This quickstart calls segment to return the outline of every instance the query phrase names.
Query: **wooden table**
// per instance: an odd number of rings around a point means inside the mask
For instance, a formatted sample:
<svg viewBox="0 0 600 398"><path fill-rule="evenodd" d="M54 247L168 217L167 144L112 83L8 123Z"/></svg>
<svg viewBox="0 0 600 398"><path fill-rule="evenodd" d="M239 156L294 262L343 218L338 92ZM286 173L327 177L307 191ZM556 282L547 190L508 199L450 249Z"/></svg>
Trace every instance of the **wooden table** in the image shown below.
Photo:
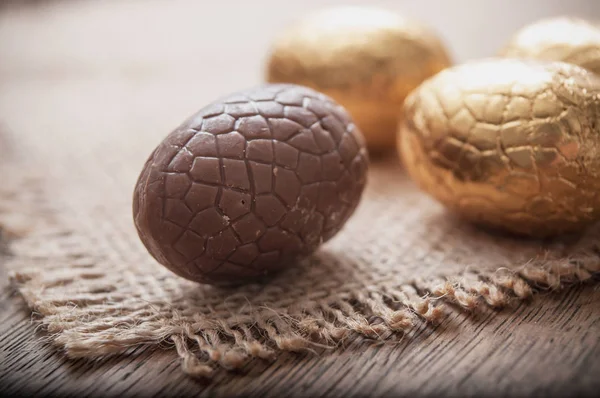
<svg viewBox="0 0 600 398"><path fill-rule="evenodd" d="M533 300L498 313L488 309L474 314L454 311L437 327L419 328L396 340L378 346L359 338L336 350L281 355L272 363L253 361L237 374L219 370L212 381L188 379L181 371L173 350L138 348L124 355L104 361L69 360L48 343L47 335L36 328L35 318L9 286L2 289L0 299L0 394L76 396L220 395L267 396L524 396L591 396L600 389L600 278L589 284L573 287L556 294L542 293ZM59 98L64 87L101 87L109 91L123 79L135 80L141 87L166 87L165 76L169 75L169 88L187 85L186 76L199 66L217 72L205 83L203 92L179 100L171 114L154 120L155 128L167 131L184 115L213 98L259 81L263 57L270 38L299 14L322 3L315 0L292 3L271 1L229 3L171 2L158 0L143 2L40 1L30 6L7 6L0 9L0 121L15 131L31 131L44 126L56 127L46 117L52 113L53 98ZM378 2L391 8L404 9L435 26L448 41L457 60L492 54L512 31L530 20L558 13L600 17L600 8L595 0L562 2L529 1L479 2L471 1L433 2ZM191 48L180 38L197 35L197 45ZM148 116L160 100L140 105ZM240 31L253 33L254 40L243 40ZM160 24L171 26L166 38ZM46 104L51 108L45 114L40 111ZM6 281L6 272L2 266L1 279ZM218 45L210 38L219 35ZM520 12L511 14L518 4ZM147 85L160 79L164 83ZM150 99L153 90L146 88Z"/></svg>

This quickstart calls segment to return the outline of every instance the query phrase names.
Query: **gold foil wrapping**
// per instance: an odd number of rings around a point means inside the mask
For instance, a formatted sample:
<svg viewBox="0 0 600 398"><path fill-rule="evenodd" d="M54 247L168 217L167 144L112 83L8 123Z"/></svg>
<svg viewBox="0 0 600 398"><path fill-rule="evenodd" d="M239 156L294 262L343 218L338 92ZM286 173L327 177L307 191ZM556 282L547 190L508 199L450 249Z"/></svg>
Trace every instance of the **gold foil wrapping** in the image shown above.
<svg viewBox="0 0 600 398"><path fill-rule="evenodd" d="M272 82L287 82L309 86L330 96L345 107L366 137L367 145L372 153L394 148L395 134L404 98L424 80L450 65L449 56L440 41L430 29L420 23L406 19L389 11L367 7L339 7L325 10L309 16L284 32L275 40L267 65L267 81Z"/></svg>
<svg viewBox="0 0 600 398"><path fill-rule="evenodd" d="M517 32L500 52L500 56L520 58L526 58L550 61L559 61L571 63L585 68L600 75L600 26L577 18L559 17L539 21L523 28Z"/></svg>
<svg viewBox="0 0 600 398"><path fill-rule="evenodd" d="M478 223L526 235L543 236L576 230L600 218L600 77L572 64L504 59L489 59L450 68L428 80L410 95L405 104L403 121L398 138L403 160L409 173L424 190L464 217Z"/></svg>

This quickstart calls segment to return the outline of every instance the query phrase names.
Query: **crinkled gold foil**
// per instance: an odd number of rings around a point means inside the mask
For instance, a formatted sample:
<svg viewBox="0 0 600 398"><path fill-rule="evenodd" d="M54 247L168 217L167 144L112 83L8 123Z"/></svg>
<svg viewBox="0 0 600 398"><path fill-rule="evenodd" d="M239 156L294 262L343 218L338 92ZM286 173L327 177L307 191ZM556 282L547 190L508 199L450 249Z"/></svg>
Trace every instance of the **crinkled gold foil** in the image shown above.
<svg viewBox="0 0 600 398"><path fill-rule="evenodd" d="M338 7L324 10L309 16L289 28L276 39L267 62L266 80L270 82L287 82L309 86L330 96L345 107L365 136L371 153L394 147L395 134L403 101L410 91L416 87L424 80L450 65L449 56L439 40L429 28L417 22L409 20L389 11L367 7Z"/></svg>
<svg viewBox="0 0 600 398"><path fill-rule="evenodd" d="M406 99L404 119L398 139L403 160L409 173L424 190L464 217L478 223L501 228L520 234L542 236L577 230L600 219L600 77L572 64L510 59L489 59L450 68L429 79Z"/></svg>
<svg viewBox="0 0 600 398"><path fill-rule="evenodd" d="M565 17L557 18L545 19L524 27L515 34L500 52L501 56L509 57L568 62L585 68L600 75L600 25L595 25L582 19Z"/></svg>

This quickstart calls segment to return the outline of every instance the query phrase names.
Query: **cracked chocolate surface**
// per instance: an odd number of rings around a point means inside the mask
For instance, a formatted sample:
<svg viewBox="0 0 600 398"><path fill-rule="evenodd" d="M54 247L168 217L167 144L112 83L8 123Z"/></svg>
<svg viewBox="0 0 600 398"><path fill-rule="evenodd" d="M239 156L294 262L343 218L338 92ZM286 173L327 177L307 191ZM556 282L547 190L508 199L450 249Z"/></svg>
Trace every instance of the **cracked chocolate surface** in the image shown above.
<svg viewBox="0 0 600 398"><path fill-rule="evenodd" d="M310 253L338 232L357 206L365 184L368 161L363 137L344 109L328 97L311 89L295 85L273 84L238 93L207 106L188 119L167 137L153 152L145 164L135 188L133 205L134 219L140 238L151 254L161 263L179 275L192 280L209 283L232 283L260 276L287 266L296 258Z"/></svg>

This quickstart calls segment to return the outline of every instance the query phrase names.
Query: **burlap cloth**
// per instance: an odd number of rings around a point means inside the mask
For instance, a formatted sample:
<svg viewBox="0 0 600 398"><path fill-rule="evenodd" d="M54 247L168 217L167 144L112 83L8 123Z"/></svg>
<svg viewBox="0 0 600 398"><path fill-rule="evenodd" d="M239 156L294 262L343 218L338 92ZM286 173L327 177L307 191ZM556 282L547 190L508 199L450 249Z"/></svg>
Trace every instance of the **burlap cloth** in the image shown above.
<svg viewBox="0 0 600 398"><path fill-rule="evenodd" d="M204 98L201 91L228 93L242 80L248 82L247 75L237 78L238 64L223 63L219 90L197 71L222 64L207 65L214 58L193 58L195 63L187 66L189 41L176 42L179 52L169 52L171 70L166 67L169 45L155 34L143 54L156 54L150 47L162 45L162 56L144 60L129 53L140 48L120 46L119 35L107 29L94 31L108 16L85 4L80 13L58 12L5 20L5 48L21 56L5 58L5 85L0 95L1 116L8 121L0 133L0 222L11 253L6 262L14 286L37 315L54 343L72 357L94 358L123 352L137 344L170 344L182 359L184 372L207 377L215 367L237 368L250 358L273 358L280 350L300 351L318 344L333 346L360 335L375 339L396 339L417 324L442 320L448 311L477 310L478 305L500 307L529 297L539 289L557 289L566 283L590 279L592 273L600 271L600 229L597 225L580 235L547 241L517 239L477 229L454 218L433 200L417 190L394 158L371 163L368 185L360 207L341 232L312 257L275 277L270 283L228 290L195 284L177 277L155 262L144 249L134 229L131 212L132 187L148 154L170 129L212 98ZM153 9L141 4L117 27L124 37L147 22L133 17ZM45 34L66 45L52 47L56 55L36 46L36 56L29 56L27 43ZM74 51L89 62L63 62ZM172 28L190 25L172 17ZM162 16L171 9L164 7L155 11ZM53 60L40 65L30 60ZM77 32L87 37L79 43ZM83 23L87 29L70 27Z"/></svg>

